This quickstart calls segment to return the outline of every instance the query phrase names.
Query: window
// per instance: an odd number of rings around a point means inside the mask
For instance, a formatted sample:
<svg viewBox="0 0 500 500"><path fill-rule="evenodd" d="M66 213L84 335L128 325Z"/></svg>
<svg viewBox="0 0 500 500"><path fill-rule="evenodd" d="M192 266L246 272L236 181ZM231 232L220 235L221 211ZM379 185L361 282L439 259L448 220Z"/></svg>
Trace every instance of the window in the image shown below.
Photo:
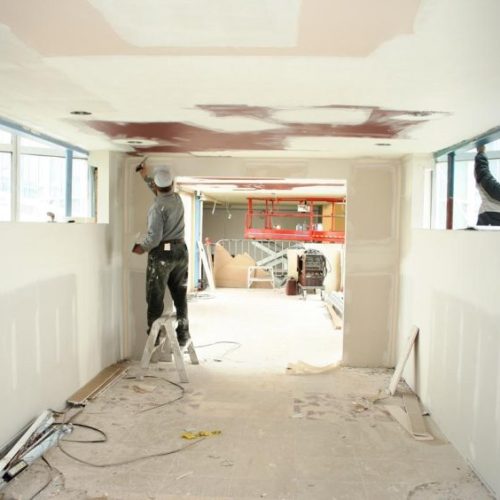
<svg viewBox="0 0 500 500"><path fill-rule="evenodd" d="M452 225L453 229L463 229L476 225L481 202L474 175L474 159L477 152L474 142L454 151L453 174L453 198ZM431 174L431 182L427 180L428 172L424 173L425 177L424 182L425 189L424 194L424 222L426 218L425 214L432 210L432 220L431 227L435 229L446 229L447 217L448 185L448 162L447 153L439 156ZM486 154L489 160L489 166L492 174L500 183L500 139L496 139L486 143Z"/></svg>
<svg viewBox="0 0 500 500"><path fill-rule="evenodd" d="M53 218L57 221L65 221L72 218L90 219L94 217L96 204L95 181L96 169L89 167L86 156L82 151L69 149L66 145L37 136L31 136L24 133L17 133L12 125L12 129L0 128L0 221L18 220L23 221L49 221ZM14 213L11 207L17 207Z"/></svg>
<svg viewBox="0 0 500 500"><path fill-rule="evenodd" d="M9 132L0 129L0 145L10 145L12 142L12 134Z"/></svg>
<svg viewBox="0 0 500 500"><path fill-rule="evenodd" d="M0 221L7 221L11 219L11 191L12 149L12 135L10 132L0 129Z"/></svg>
<svg viewBox="0 0 500 500"><path fill-rule="evenodd" d="M0 221L7 221L11 219L11 157L12 157L11 153L4 152L0 152Z"/></svg>
<svg viewBox="0 0 500 500"><path fill-rule="evenodd" d="M455 163L454 200L453 223L453 228L458 229L476 225L480 206L481 200L476 184L474 174L474 161L459 161ZM491 159L492 154L486 154L490 157L489 162L490 171L496 179L500 179L500 159Z"/></svg>
<svg viewBox="0 0 500 500"><path fill-rule="evenodd" d="M20 187L19 204L19 221L47 221L49 211L55 215L55 220L62 220L65 216L66 163L64 158L21 154L20 161L20 174L19 183Z"/></svg>

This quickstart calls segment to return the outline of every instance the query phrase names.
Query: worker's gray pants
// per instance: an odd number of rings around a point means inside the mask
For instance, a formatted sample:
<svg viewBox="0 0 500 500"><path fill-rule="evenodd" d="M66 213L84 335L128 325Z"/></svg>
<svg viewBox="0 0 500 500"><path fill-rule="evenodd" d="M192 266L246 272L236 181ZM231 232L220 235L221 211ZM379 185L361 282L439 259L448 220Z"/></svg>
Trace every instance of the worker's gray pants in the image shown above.
<svg viewBox="0 0 500 500"><path fill-rule="evenodd" d="M171 250L167 251L155 249L149 252L146 279L146 298L148 306L147 313L148 333L154 321L162 315L164 308L164 297L167 285L176 309L178 322L177 329L177 336L180 338L189 335L188 313L187 306L188 249L185 243L172 243Z"/></svg>

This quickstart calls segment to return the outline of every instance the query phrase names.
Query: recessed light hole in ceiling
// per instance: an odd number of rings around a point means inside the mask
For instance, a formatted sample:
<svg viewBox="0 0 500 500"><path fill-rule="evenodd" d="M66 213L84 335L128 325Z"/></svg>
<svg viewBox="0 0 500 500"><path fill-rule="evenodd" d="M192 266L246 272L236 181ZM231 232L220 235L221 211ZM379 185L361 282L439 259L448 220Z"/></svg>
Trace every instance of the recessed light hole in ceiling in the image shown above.
<svg viewBox="0 0 500 500"><path fill-rule="evenodd" d="M120 138L122 139L117 139L113 140L114 143L122 145L126 145L134 147L147 147L154 146L158 145L158 142L153 140L149 140L140 138Z"/></svg>

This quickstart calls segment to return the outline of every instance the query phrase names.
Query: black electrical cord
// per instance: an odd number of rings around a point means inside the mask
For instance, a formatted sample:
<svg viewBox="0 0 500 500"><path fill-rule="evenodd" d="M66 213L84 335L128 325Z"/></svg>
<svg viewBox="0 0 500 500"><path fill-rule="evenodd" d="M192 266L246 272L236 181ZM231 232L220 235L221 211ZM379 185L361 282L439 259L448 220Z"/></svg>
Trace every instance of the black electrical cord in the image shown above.
<svg viewBox="0 0 500 500"><path fill-rule="evenodd" d="M173 450L146 455L118 462L105 464L96 464L82 459L73 455L67 451L61 446L61 442L59 442L58 447L61 452L73 460L82 464L97 468L104 468L127 465L133 463L144 460L152 458L167 456L184 450L199 443L206 438L203 437L184 446Z"/></svg>
<svg viewBox="0 0 500 500"><path fill-rule="evenodd" d="M185 396L185 389L181 385L163 377L159 377L151 375L145 375L144 378L151 378L161 380L178 388L181 390L181 394L177 397L173 399L166 402L151 406L151 407L139 411L136 413L144 413L150 411L155 410L173 403L181 399ZM125 377L125 380L139 380L139 378L135 376L131 376L129 377Z"/></svg>
<svg viewBox="0 0 500 500"><path fill-rule="evenodd" d="M202 345L196 345L193 347L198 348L202 348L212 346L214 345L227 343L232 344L237 344L239 349L240 346L241 348L241 343L234 341L219 341L211 343Z"/></svg>
<svg viewBox="0 0 500 500"><path fill-rule="evenodd" d="M198 348L203 348L208 347L219 344L235 344L236 346L228 350L221 356L217 358L214 358L214 361L220 361L229 354L235 351L241 347L242 345L241 343L234 341L218 341L213 343L202 345L197 345L193 347Z"/></svg>
<svg viewBox="0 0 500 500"><path fill-rule="evenodd" d="M93 431L97 433L102 437L98 439L86 440L61 439L57 446L61 452L71 459L82 464L97 468L105 468L125 465L152 458L167 456L181 451L197 444L206 438L203 437L186 445L176 449L142 456L119 462L106 464L96 464L82 459L70 453L61 446L62 441L87 444L94 444L108 442L108 435L102 430L96 427L86 424L78 423L72 421L83 411L83 407L78 411L65 423L66 414L73 408L69 406L60 411L50 409L55 414L63 417L63 422L52 424L57 426L68 424ZM50 464L46 458L42 455L42 459L48 468L49 478L43 486L29 498L33 500L50 486L54 479L53 472L59 473L64 483L64 475L60 471ZM162 380L180 389L181 393L179 397L169 401L140 411L141 413L162 407L172 403L184 397L185 393L185 389L180 385L163 377L159 377L150 375L147 375L143 378L152 378ZM128 380L133 379L138 379L138 377L124 377Z"/></svg>
<svg viewBox="0 0 500 500"><path fill-rule="evenodd" d="M108 437L106 433L100 429L96 427L85 424L71 422L71 426L79 427L91 430L101 435L102 437L101 439L91 440L78 440L62 438L65 442L84 443L103 443L108 441ZM53 424L56 425L67 425L65 424Z"/></svg>
<svg viewBox="0 0 500 500"><path fill-rule="evenodd" d="M49 477L48 481L38 490L30 497L30 500L33 500L44 491L51 485L54 479L54 477L52 473L55 469L48 461L43 455L41 457L42 461L46 464ZM59 470L58 473L62 475Z"/></svg>

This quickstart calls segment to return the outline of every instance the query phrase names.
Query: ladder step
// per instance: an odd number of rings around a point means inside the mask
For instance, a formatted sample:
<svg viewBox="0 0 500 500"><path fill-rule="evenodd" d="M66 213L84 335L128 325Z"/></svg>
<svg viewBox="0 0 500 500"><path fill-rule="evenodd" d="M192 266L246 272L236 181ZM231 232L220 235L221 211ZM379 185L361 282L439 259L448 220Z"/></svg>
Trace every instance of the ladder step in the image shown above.
<svg viewBox="0 0 500 500"><path fill-rule="evenodd" d="M142 369L148 369L152 355L159 350L163 361L171 361L173 357L180 381L184 383L189 382L186 371L184 360L183 351L187 350L192 364L200 364L191 338L186 345L181 348L179 345L173 323L176 315L170 314L158 318L152 325L144 350L140 365ZM161 336L159 345L155 345L162 328L166 331L166 336Z"/></svg>

